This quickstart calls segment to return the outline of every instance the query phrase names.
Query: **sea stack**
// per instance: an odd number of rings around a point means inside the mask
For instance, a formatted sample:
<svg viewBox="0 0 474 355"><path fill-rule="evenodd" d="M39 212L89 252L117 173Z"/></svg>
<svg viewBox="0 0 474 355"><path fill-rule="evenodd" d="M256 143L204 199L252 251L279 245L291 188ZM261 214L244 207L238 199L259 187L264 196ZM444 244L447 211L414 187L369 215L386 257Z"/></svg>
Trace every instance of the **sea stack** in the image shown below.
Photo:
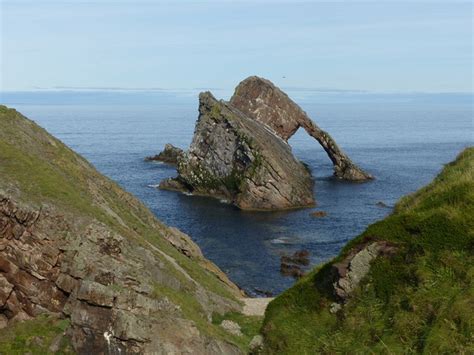
<svg viewBox="0 0 474 355"><path fill-rule="evenodd" d="M198 195L205 195L227 200L243 210L276 210L314 206L313 180L307 168L294 157L288 141L301 126L321 144L334 164L334 176L340 179L352 181L365 181L373 177L356 166L338 146L329 134L319 128L296 103L268 80L254 76L246 79L238 85L230 101L216 100L210 92L200 93L199 115L191 145L188 151L176 155L178 177L161 181L160 188L187 192Z"/></svg>
<svg viewBox="0 0 474 355"><path fill-rule="evenodd" d="M188 151L178 158L177 170L178 178L165 180L160 184L160 188L182 190L201 195L207 195L228 200L240 208L246 210L268 210L285 209L315 205L312 191L313 183L311 176L306 167L293 156L291 149L287 142L273 132L265 125L248 117L228 103L216 100L210 92L200 93L199 114L192 143Z"/></svg>

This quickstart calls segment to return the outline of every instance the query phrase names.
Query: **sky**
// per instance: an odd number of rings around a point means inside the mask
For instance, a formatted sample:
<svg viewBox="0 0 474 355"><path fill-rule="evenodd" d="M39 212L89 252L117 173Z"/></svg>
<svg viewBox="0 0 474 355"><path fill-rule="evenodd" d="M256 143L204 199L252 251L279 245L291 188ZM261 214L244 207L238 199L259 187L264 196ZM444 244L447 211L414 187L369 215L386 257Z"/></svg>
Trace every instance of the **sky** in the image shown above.
<svg viewBox="0 0 474 355"><path fill-rule="evenodd" d="M340 1L322 2L275 1L177 0L173 1L147 0L44 1L0 0L1 21L0 90L5 91L47 89L115 88L120 89L183 89L210 88L229 89L249 75L264 76L283 88L326 90L355 90L409 92L472 92L473 84L473 2L452 1Z"/></svg>

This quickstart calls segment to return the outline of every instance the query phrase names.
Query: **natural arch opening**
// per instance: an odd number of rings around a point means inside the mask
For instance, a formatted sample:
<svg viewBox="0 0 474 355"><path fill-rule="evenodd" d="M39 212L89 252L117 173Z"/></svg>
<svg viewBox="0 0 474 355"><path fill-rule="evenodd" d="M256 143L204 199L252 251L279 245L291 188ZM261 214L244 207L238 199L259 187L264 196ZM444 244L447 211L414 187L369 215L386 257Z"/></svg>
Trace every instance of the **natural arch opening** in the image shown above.
<svg viewBox="0 0 474 355"><path fill-rule="evenodd" d="M279 136L287 142L301 127L321 145L326 152L333 164L334 168L334 174L337 178L352 181L365 181L373 177L354 164L346 154L341 150L332 137L313 122L302 109L283 92L269 81L265 79L253 76L241 82L237 87L229 103L244 113L249 117L266 125Z"/></svg>

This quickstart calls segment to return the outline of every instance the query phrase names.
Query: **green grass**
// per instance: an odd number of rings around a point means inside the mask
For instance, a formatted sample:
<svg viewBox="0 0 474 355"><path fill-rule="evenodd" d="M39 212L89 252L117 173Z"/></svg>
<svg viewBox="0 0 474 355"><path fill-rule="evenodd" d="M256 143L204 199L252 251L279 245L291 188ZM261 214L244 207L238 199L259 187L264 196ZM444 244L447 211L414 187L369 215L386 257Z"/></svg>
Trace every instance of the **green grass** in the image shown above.
<svg viewBox="0 0 474 355"><path fill-rule="evenodd" d="M392 215L368 227L366 231L349 243L333 261L315 270L277 298L268 307L263 327L267 353L303 354L326 353L362 354L369 353L397 354L402 353L474 353L474 257L474 148L468 148L459 155L456 161L447 165L433 182L414 194L402 198L396 206ZM330 269L331 264L344 258L351 249L370 240L388 240L399 248L393 257L380 257L373 262L370 273L362 282L342 311L334 315L329 312L330 304L335 301L332 290Z"/></svg>
<svg viewBox="0 0 474 355"><path fill-rule="evenodd" d="M14 325L0 331L0 354L10 355L17 354L47 354L51 353L50 348L54 341L58 341L58 350L55 354L70 354L74 352L67 338L63 335L68 326L68 321L45 316L40 316L35 319L17 323Z"/></svg>
<svg viewBox="0 0 474 355"><path fill-rule="evenodd" d="M169 244L162 236L163 226L143 204L130 194L121 189L117 184L99 173L84 159L33 122L25 118L18 112L0 105L0 189L22 191L15 197L26 203L39 205L49 203L62 209L66 213L97 219L126 237L131 238L146 246L146 240L175 259L193 278L215 293L233 299L233 295L218 281L217 277L206 270L196 266L195 262L184 256ZM156 254L163 262L167 260Z"/></svg>
<svg viewBox="0 0 474 355"><path fill-rule="evenodd" d="M220 315L216 313L213 316L212 323L219 327L223 320L230 320L236 322L241 327L242 336L236 336L230 335L234 343L236 343L241 349L248 350L248 346L255 335L259 334L263 319L263 317L253 316L247 316L240 313L230 312L223 315Z"/></svg>
<svg viewBox="0 0 474 355"><path fill-rule="evenodd" d="M170 275L179 280L183 288L191 290L178 296L176 293L170 296L171 302L183 302L183 298L188 298L187 303L194 302L196 296L191 292L194 288L190 281L159 253L150 248L149 243L171 257L197 282L209 291L234 301L236 297L214 274L200 266L198 261L192 260L180 253L163 238L164 227L146 207L130 194L121 189L117 184L97 172L87 161L49 134L43 129L14 110L0 105L0 190L8 191L15 200L37 208L45 204L53 206L63 214L70 217L78 224L82 220L96 219L121 235L134 241L153 252L158 260L166 264ZM210 327L201 327L205 333ZM196 322L202 321L196 318Z"/></svg>
<svg viewBox="0 0 474 355"><path fill-rule="evenodd" d="M262 317L253 317L245 316L239 313L232 312L221 315L217 313L213 313L211 323L207 318L207 316L202 307L196 299L188 296L186 290L177 290L158 284L154 284L154 296L157 298L167 297L180 307L180 310L186 319L192 320L200 331L214 338L222 339L237 346L244 351L248 349L248 346L253 336L258 334L262 321ZM234 320L241 326L243 336L236 336L229 333L220 326L221 321L225 319Z"/></svg>

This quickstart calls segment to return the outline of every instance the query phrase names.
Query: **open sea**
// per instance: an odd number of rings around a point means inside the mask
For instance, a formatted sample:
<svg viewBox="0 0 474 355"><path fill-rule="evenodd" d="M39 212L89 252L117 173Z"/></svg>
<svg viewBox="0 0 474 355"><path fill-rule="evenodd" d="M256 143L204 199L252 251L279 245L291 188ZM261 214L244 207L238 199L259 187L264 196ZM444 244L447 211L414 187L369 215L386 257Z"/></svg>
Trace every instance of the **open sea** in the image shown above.
<svg viewBox="0 0 474 355"><path fill-rule="evenodd" d="M198 90L183 91L61 91L5 92L0 94L0 102L18 110L85 157L101 172L114 180L145 203L165 224L177 227L192 237L207 257L228 274L231 279L250 294L258 296L263 291L277 294L294 284L294 279L280 275L280 256L304 249L311 252L311 266L319 265L337 255L341 248L370 224L386 216L399 198L418 189L432 180L439 171L465 147L473 144L473 94L409 94L349 92L286 91L320 127L329 132L354 161L377 178L372 182L357 184L337 181L332 178L332 164L319 144L300 130L290 141L295 155L310 166L315 180L314 192L317 203L317 208L280 212L243 212L234 207L210 198L190 196L154 188L159 181L176 174L173 167L160 163L143 161L145 157L156 154L169 142L182 148L189 147L198 113ZM327 217L315 218L309 215L314 210L327 211ZM228 99L232 93L219 90L213 92L216 97ZM377 202L382 202L389 207L380 207Z"/></svg>

